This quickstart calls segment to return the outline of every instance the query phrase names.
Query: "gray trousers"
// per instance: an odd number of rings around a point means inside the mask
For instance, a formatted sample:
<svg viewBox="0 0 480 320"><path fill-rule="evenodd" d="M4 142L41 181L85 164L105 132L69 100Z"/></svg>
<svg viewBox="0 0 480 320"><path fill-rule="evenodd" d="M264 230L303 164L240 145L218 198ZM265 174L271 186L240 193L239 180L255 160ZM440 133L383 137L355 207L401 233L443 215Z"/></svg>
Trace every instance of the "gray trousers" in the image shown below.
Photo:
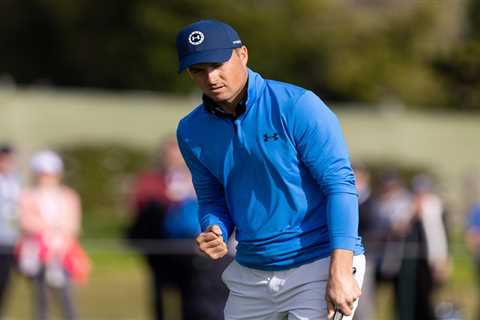
<svg viewBox="0 0 480 320"><path fill-rule="evenodd" d="M226 320L327 320L327 306L325 298L326 288L329 275L330 258L328 257L294 268L282 271L263 271L246 267L234 261L230 265L223 273L222 278L230 291L224 313ZM353 265L357 271L354 276L361 289L365 270L365 255L354 256ZM353 316L344 316L342 320L351 320ZM358 302L354 303L353 309L355 310Z"/></svg>

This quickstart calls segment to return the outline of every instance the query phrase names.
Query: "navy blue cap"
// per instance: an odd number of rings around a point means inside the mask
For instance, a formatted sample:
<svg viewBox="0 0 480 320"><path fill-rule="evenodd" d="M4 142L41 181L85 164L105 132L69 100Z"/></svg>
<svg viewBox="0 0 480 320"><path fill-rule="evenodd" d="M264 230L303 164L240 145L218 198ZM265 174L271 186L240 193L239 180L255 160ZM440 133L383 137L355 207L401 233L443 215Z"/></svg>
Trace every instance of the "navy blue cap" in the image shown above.
<svg viewBox="0 0 480 320"><path fill-rule="evenodd" d="M237 32L231 26L226 23L214 20L202 20L184 27L178 34L176 40L177 51L179 60L179 73L187 68L195 64L206 63L222 63L230 59L233 48L239 48L243 45Z"/></svg>

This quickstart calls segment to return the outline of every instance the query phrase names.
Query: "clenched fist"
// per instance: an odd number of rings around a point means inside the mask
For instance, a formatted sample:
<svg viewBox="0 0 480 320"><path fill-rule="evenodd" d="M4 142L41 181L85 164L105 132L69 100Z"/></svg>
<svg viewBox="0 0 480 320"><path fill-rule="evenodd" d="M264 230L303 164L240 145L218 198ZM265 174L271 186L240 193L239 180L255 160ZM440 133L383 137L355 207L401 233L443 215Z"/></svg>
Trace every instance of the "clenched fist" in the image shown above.
<svg viewBox="0 0 480 320"><path fill-rule="evenodd" d="M206 254L211 258L215 260L219 259L226 255L228 252L227 246L223 238L221 228L217 225L213 225L208 227L205 231L199 234L196 239L197 244L200 250Z"/></svg>

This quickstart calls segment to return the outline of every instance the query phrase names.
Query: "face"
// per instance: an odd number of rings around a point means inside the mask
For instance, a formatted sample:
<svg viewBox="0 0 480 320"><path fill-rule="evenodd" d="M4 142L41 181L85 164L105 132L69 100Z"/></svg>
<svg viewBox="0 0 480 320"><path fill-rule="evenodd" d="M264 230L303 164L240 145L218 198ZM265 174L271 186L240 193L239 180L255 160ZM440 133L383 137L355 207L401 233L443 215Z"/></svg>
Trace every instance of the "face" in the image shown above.
<svg viewBox="0 0 480 320"><path fill-rule="evenodd" d="M172 142L173 143L170 143L164 147L164 164L167 169L183 168L185 165L184 161L178 146L177 144Z"/></svg>
<svg viewBox="0 0 480 320"><path fill-rule="evenodd" d="M36 185L43 186L56 186L61 184L62 177L61 173L56 174L52 173L36 173L35 176L35 181Z"/></svg>
<svg viewBox="0 0 480 320"><path fill-rule="evenodd" d="M354 169L356 181L356 187L358 192L361 192L367 188L368 188L369 184L369 180L370 180L368 172L362 169Z"/></svg>
<svg viewBox="0 0 480 320"><path fill-rule="evenodd" d="M231 104L235 102L242 92L247 80L247 72L248 52L246 47L242 47L234 50L230 59L223 63L219 63L197 64L192 66L188 69L188 73L203 93L214 101L220 104Z"/></svg>
<svg viewBox="0 0 480 320"><path fill-rule="evenodd" d="M13 171L15 166L15 157L13 153L10 153L6 154L0 154L0 173L7 173Z"/></svg>

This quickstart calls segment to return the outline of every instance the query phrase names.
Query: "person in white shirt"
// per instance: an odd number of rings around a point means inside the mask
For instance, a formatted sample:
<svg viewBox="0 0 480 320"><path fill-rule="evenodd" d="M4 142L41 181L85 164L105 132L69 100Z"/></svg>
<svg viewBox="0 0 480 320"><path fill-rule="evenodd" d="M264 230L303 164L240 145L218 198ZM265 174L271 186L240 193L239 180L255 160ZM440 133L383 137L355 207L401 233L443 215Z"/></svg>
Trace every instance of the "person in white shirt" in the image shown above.
<svg viewBox="0 0 480 320"><path fill-rule="evenodd" d="M17 225L16 227L17 215L16 208L18 195L20 190L18 177L15 173L15 168L16 162L14 150L12 146L5 144L0 144L0 319L2 316L3 307L5 300L5 296L11 276L11 271L14 264L14 250L17 234Z"/></svg>

